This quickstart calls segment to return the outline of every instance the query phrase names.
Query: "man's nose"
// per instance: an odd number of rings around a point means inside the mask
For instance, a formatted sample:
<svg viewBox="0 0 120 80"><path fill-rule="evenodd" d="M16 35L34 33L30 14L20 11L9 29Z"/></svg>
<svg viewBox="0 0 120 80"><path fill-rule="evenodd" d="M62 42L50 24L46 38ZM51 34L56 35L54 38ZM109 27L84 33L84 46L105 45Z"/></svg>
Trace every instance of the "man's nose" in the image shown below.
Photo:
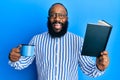
<svg viewBox="0 0 120 80"><path fill-rule="evenodd" d="M60 21L60 19L58 15L56 15L55 19L54 17L55 21Z"/></svg>

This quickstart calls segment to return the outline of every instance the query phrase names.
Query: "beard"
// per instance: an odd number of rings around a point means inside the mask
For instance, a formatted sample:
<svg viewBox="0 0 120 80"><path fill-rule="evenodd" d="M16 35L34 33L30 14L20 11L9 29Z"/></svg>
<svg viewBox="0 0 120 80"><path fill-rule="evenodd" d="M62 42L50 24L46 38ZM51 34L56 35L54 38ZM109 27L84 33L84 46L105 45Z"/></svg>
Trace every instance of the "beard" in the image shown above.
<svg viewBox="0 0 120 80"><path fill-rule="evenodd" d="M58 22L58 21L51 23L49 19L48 20L47 24L48 28L48 31L49 33L53 38L58 37L64 36L67 31L68 25L68 21L67 21L64 23ZM59 32L55 32L52 25L57 24L55 23L59 23L62 27L61 31Z"/></svg>

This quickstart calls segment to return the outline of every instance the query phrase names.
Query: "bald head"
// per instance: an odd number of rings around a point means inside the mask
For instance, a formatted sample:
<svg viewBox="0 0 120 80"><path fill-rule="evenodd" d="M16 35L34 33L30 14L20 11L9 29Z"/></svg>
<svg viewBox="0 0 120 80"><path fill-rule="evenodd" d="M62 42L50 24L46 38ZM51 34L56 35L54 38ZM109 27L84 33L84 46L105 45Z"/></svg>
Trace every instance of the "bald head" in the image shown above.
<svg viewBox="0 0 120 80"><path fill-rule="evenodd" d="M60 3L56 3L52 5L49 10L48 14L49 16L51 12L55 9L62 9L63 12L66 13L66 17L68 14L68 12L64 5Z"/></svg>

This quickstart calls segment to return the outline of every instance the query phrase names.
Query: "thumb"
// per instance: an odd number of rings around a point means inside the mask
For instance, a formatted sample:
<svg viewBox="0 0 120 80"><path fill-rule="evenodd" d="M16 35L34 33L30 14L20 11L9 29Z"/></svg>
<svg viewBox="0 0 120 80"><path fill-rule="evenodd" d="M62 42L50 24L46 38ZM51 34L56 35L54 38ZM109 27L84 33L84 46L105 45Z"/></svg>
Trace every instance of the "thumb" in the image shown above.
<svg viewBox="0 0 120 80"><path fill-rule="evenodd" d="M20 49L22 46L22 44L21 44L16 47Z"/></svg>

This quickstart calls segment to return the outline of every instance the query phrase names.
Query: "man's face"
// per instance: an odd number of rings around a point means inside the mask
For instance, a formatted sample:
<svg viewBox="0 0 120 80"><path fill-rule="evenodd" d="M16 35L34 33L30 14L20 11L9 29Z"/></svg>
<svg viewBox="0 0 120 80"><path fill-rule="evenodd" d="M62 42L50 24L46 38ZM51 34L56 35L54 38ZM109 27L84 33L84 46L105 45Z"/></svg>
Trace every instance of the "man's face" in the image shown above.
<svg viewBox="0 0 120 80"><path fill-rule="evenodd" d="M50 11L50 14L48 20L48 25L49 33L54 37L60 37L66 33L68 25L68 23L67 18L68 20L66 13L67 15L65 8L62 6L58 4L56 5L54 5Z"/></svg>

